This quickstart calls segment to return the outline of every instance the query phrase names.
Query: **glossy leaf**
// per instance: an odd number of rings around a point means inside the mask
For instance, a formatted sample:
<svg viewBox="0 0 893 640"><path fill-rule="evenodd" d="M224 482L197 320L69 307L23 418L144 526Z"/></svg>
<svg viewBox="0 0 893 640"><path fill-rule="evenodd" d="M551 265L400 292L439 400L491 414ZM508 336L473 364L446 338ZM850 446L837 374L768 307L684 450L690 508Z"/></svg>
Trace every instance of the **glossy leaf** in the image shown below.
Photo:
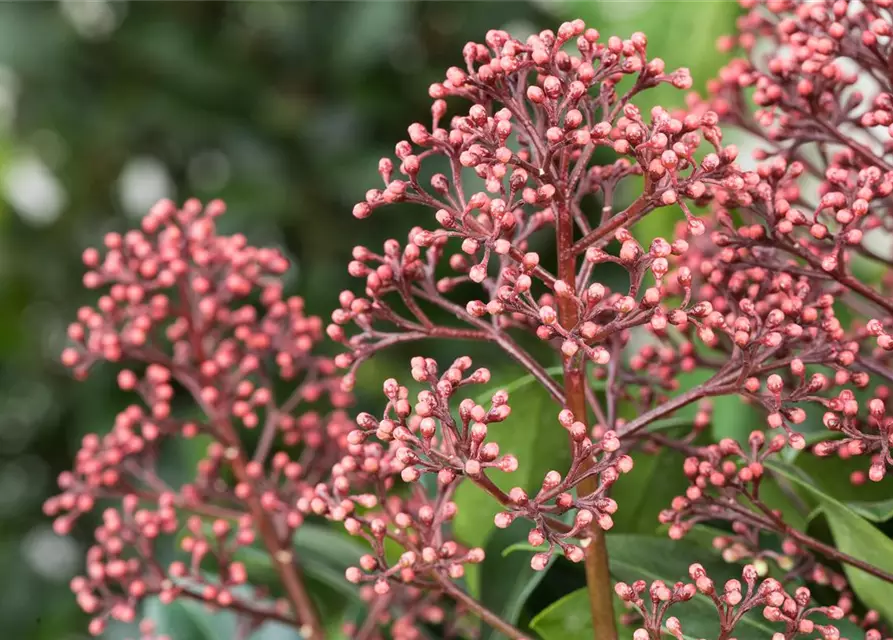
<svg viewBox="0 0 893 640"><path fill-rule="evenodd" d="M877 523L885 522L893 518L893 499L875 502L859 502L857 501L845 503L849 508L867 520Z"/></svg>
<svg viewBox="0 0 893 640"><path fill-rule="evenodd" d="M195 640L215 640L238 637L239 617L231 611L211 609L194 600L180 599L170 604L162 604L156 597L146 602L143 614L155 623L155 627L157 635L167 635L173 638ZM288 625L277 622L266 622L252 633L246 640L300 640L302 637L298 630Z"/></svg>
<svg viewBox="0 0 893 640"><path fill-rule="evenodd" d="M488 541L485 559L481 566L481 602L489 609L511 624L516 624L527 599L543 579L556 556L551 557L548 568L542 571L535 571L530 567L530 554L515 554L505 555L501 552L515 541L525 539L530 526L527 522L516 521L510 528L495 530ZM496 638L500 636L484 624L482 638Z"/></svg>
<svg viewBox="0 0 893 640"><path fill-rule="evenodd" d="M298 560L306 578L316 584L319 599L324 599L323 595L335 596L341 600L358 604L362 604L357 588L345 579L344 574L346 569L357 564L361 555L368 552L368 548L337 531L324 525L308 522L299 528L293 539L293 544ZM244 562L252 579L273 583L277 581L268 553L258 546L238 549L235 557ZM333 603L327 602L326 609L331 609Z"/></svg>
<svg viewBox="0 0 893 640"><path fill-rule="evenodd" d="M769 463L770 468L777 473L786 477L810 494L818 501L830 527L837 549L857 559L871 564L893 574L893 541L848 506L827 494L810 478L803 473L778 463ZM848 564L844 564L844 570L854 591L866 605L879 611L884 618L893 623L893 585Z"/></svg>
<svg viewBox="0 0 893 640"><path fill-rule="evenodd" d="M654 533L660 525L658 519L660 511L668 508L672 499L678 495L682 495L689 484L681 470L682 460L678 453L668 449L664 449L653 455L639 453L634 456L635 464L631 472L622 476L612 488L611 497L618 503L618 511L613 514L614 524L612 531L619 533Z"/></svg>
<svg viewBox="0 0 893 640"><path fill-rule="evenodd" d="M737 568L724 563L712 553L713 559L703 548L684 542L678 542L665 538L633 535L607 536L612 575L619 580L627 582L643 579L649 582L659 579L671 584L677 581L688 581L688 568L693 561L701 563L717 584L721 584L731 577L741 578ZM698 593L691 601L674 606L672 612L681 622L686 638L712 638L718 635L718 615L714 605L708 597ZM766 640L778 629L761 618L759 612L751 612L744 616L735 629L735 637L739 640Z"/></svg>
<svg viewBox="0 0 893 640"><path fill-rule="evenodd" d="M853 484L850 479L852 472L861 472L867 474L868 466L865 458L859 456L848 459L833 457L824 458L811 455L799 455L794 466L806 473L816 486L829 496L841 502L878 502L888 500L893 493L893 476L889 475L879 482L867 482L857 485Z"/></svg>
<svg viewBox="0 0 893 640"><path fill-rule="evenodd" d="M588 639L594 636L589 607L588 592L586 587L575 591L554 602L548 607L535 616L531 622L531 627L543 640L567 640Z"/></svg>
<svg viewBox="0 0 893 640"><path fill-rule="evenodd" d="M167 605L162 604L156 597L148 602L144 608L145 617L150 618L156 624L156 633L168 635L173 638L186 637L196 640L211 640L221 637L231 637L235 634L236 618L231 614L223 614L212 616L210 611L197 602L184 599L179 600Z"/></svg>

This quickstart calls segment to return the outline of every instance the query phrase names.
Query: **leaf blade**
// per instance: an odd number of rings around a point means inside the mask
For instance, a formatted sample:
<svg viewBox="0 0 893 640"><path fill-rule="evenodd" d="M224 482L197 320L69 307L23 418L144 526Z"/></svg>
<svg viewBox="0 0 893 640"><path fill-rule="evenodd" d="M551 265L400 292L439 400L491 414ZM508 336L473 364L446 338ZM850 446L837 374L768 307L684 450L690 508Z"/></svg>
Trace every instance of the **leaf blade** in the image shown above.
<svg viewBox="0 0 893 640"><path fill-rule="evenodd" d="M782 475L808 492L818 500L829 524L834 541L841 552L893 574L893 541L848 506L823 491L802 471L792 469L776 462L771 462L766 465L776 473ZM877 610L887 621L893 621L893 585L849 564L844 564L844 570L856 594L870 607Z"/></svg>

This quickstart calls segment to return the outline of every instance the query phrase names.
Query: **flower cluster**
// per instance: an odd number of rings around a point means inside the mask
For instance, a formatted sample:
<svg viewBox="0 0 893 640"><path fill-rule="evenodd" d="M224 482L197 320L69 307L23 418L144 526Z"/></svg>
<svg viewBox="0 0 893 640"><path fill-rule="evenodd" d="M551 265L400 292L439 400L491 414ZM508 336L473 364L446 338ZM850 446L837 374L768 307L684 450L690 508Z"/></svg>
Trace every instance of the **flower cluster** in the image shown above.
<svg viewBox="0 0 893 640"><path fill-rule="evenodd" d="M87 573L71 582L83 610L93 616L90 633L101 635L108 618L130 623L143 599L155 595L164 603L185 596L239 612L256 625L267 619L296 621L318 636L318 625L299 580L289 540L308 512L299 503L346 446L350 425L344 409L351 397L340 389L331 360L311 353L323 334L320 318L306 316L301 298L284 296L281 277L289 263L278 250L253 248L242 235L222 236L215 231L215 220L226 208L218 200L204 206L192 199L179 208L169 201L159 202L142 221L142 230L105 236L105 251L85 250L85 286L104 291L95 307L82 307L67 332L73 344L61 357L80 379L102 360L119 365L118 386L143 401L123 408L108 434L85 436L73 470L58 477L62 492L44 505L59 534L68 534L78 519L99 505L106 505L87 558ZM236 559L239 549L256 543L263 543L280 571L288 602L276 604L262 588L236 589L250 583L244 565ZM190 480L177 487L165 470L163 449L172 439L191 440L204 452ZM162 562L162 544L179 545L186 556L171 563ZM311 407L321 401L337 410L321 412ZM299 453L274 451L280 441ZM185 524L188 535L178 537Z"/></svg>
<svg viewBox="0 0 893 640"><path fill-rule="evenodd" d="M878 387L872 400L860 401L850 389L830 390L847 384L857 389L868 387L871 378L885 382L891 381L889 328L893 304L889 296L891 255L890 222L886 201L893 190L893 164L889 162L893 116L893 91L886 65L892 21L889 2L832 2L744 3L751 11L739 21L740 33L721 42L722 47L742 46L750 55L734 60L720 71L705 105L730 125L745 130L757 143L758 170L744 178L748 188L733 203L744 224L734 225L728 217L721 239L729 264L758 260L765 264L788 265L789 273L827 301L821 320L837 344L830 364L834 379L811 380L809 393L785 385L783 402L817 402L825 408L825 427L842 433L844 439L819 445L816 454L872 455L868 478L879 482L893 460L890 455L890 421L886 413L887 387ZM859 318L849 326L827 310L839 299ZM756 110L749 109L744 93L752 89ZM764 42L773 51L768 57L756 52ZM876 279L867 275L878 269L887 273Z"/></svg>
<svg viewBox="0 0 893 640"><path fill-rule="evenodd" d="M746 565L742 571L743 584L737 579L726 580L721 593L701 564L692 564L689 569L690 583L678 582L671 587L658 579L649 585L642 579L630 585L622 582L617 583L614 590L618 596L641 615L641 627L634 632L633 640L660 640L668 634L678 640L685 638L683 624L678 618L667 614L676 605L689 601L698 594L705 595L716 608L721 638L731 638L734 630L749 612L761 608L762 617L769 622L784 625L784 630L772 634L772 640L788 640L798 637L819 635L823 640L840 640L840 631L833 625L814 621L814 616L824 616L832 621L842 619L845 613L838 607L813 606L809 589L798 587L791 596L776 579L769 578L759 582L758 572L753 565ZM642 596L646 590L650 607Z"/></svg>
<svg viewBox="0 0 893 640"><path fill-rule="evenodd" d="M572 560L600 563L601 581L608 580L600 531L610 527L616 504L608 495L609 488L633 463L622 449L621 434L641 428L622 424L617 415L623 350L632 329L661 332L704 308L692 308L691 276L684 267L671 279L668 275L688 251L690 239L704 235L705 223L692 212L742 187L735 146L723 146L716 112L671 113L658 107L645 115L633 104L640 93L665 82L684 90L692 85L687 69L667 71L663 60L648 57L645 35L604 39L579 19L519 41L504 31L489 31L483 44L469 43L464 49L465 67L448 69L445 80L430 87L432 123L413 123L395 149L397 162L385 157L378 164L384 187L370 190L352 212L362 219L388 204L409 203L430 208L437 226L411 228L405 243L390 238L379 252L356 246L348 273L365 281L362 297L346 290L326 332L347 348L335 361L346 370L344 388L353 387L356 368L377 352L394 344L429 338L491 341L529 371L561 406L560 425L569 431L573 462L565 474L550 472L535 497L518 488L499 498L508 508L496 518L500 527L521 516L534 521L529 541L550 546L531 560L534 567L542 568L556 545ZM489 449L474 442L485 437L487 424L459 426L442 411L443 446L464 449L455 461L438 460L424 436L408 438L399 450L407 481L434 470L442 482L461 475L486 485L486 468ZM648 214L673 207L686 222L675 239L652 238L645 248L630 230ZM520 343L515 333L529 333L551 347L566 369L562 385ZM606 403L585 391L585 368L594 366L611 387ZM615 290L597 277L608 264L628 273L628 285ZM629 185L642 182L639 198L621 210L617 202ZM449 98L467 99L471 108L446 120ZM574 524L559 526L543 516L573 510ZM554 266L539 248L545 243L558 246ZM390 437L376 422L367 418L362 430ZM592 196L602 203L594 220L585 203ZM610 598L602 583L599 608L610 609ZM434 437L436 420L419 419ZM585 542L581 547L567 540L573 536ZM421 403L436 402L436 390ZM471 188L472 172L482 184Z"/></svg>
<svg viewBox="0 0 893 640"><path fill-rule="evenodd" d="M605 365L611 357L603 345L611 336L649 322L664 324L662 281L673 259L686 251L687 241L656 238L646 251L626 228L653 210L676 204L686 215L690 234L703 234L704 224L692 215L688 202L703 204L724 180L737 181L731 172L736 148L722 147L715 113L677 117L658 107L646 118L631 102L636 94L665 81L683 89L691 85L686 69L665 74L663 61L646 57L646 38L641 34L601 43L598 32L579 21L562 25L557 34L546 30L523 43L498 30L487 33L487 45L470 43L465 49L466 69L450 68L445 81L434 85L431 129L418 122L409 127L409 139L396 144L400 178L395 176L394 163L385 157L379 165L385 188L370 190L354 210L355 217L366 218L376 209L397 202L417 203L432 209L438 226L432 230L413 227L405 243L388 239L380 254L362 246L355 248L349 273L365 280L365 299L346 292L327 332L351 348L338 361L351 370L345 384L352 384L354 368L375 352L399 339L375 326L380 323L398 329L401 341L430 336L488 340L497 329L532 328L543 341L558 341L564 354ZM541 234L556 233L561 219L579 227L584 237L564 249L574 261L583 257L584 267L571 279L563 271L554 276L532 248ZM592 278L596 265L613 262L630 272L629 289L613 292ZM645 179L646 189L633 206L612 217L612 202L623 184L638 177ZM590 193L604 198L603 225L592 227L580 203ZM448 128L442 126L449 96L463 97L473 103L467 114L452 117ZM456 304L446 295L468 281L479 286L485 297ZM448 327L435 324L424 309L431 306L461 317L466 327ZM463 183L463 170L470 169L483 181L484 190L473 192ZM439 156L449 160L450 174L424 172ZM618 157L611 166L592 165L592 157L604 150ZM559 320L561 306L578 308L573 324ZM715 149L699 160L695 154L705 138ZM615 257L602 248L615 239L623 245ZM643 286L646 274L655 277L656 287ZM456 275L440 276L438 266L442 264ZM344 326L354 323L360 332L350 336ZM406 315L399 313L392 297L409 311ZM624 78L633 84L621 94Z"/></svg>
<svg viewBox="0 0 893 640"><path fill-rule="evenodd" d="M594 520L601 529L610 529L617 505L606 493L620 475L632 469L632 460L626 455L613 456L620 444L613 433L607 432L596 445L590 439L582 422L576 421L568 410L562 411L558 421L568 432L574 456L564 476L554 469L545 475L540 491L532 497L520 486L504 492L487 476L488 469L509 473L518 468L518 461L513 455L502 455L496 442L486 442L488 431L510 415L509 394L502 390L494 392L488 409L468 398L459 402L456 421L449 402L460 387L489 380L488 370L480 368L466 375L472 361L464 356L453 363L441 376L433 359L414 358L412 372L415 381L428 385L411 404L408 389L392 379L385 382L383 391L388 400L382 420L364 412L355 419L359 428L349 435L350 453L333 470L330 516L337 521L354 512L354 506L345 510L342 501L352 495L356 506L367 508L385 501L396 515L392 520L400 544L422 545L421 559L426 558L424 545L449 538L445 527L456 514L456 505L448 500L463 480L471 481L506 508L495 516L495 526L505 529L519 516L533 522L528 541L536 547L548 542L549 550L532 556L532 568L543 570L556 544L574 563L583 560L583 550L567 540L588 537L587 528ZM424 473L436 476L437 494L429 497L422 491L413 492L409 500L402 504L386 494L397 474L403 482L416 483ZM388 533L386 520L377 525L375 518L346 517L344 524L353 535L366 531L374 545L382 551L381 541ZM383 592L386 588L381 581L391 578L412 582L417 572L398 567L384 568L378 563L366 563L377 571L371 578L351 569L348 577L354 582L376 578ZM573 495L573 489L593 475L602 478L598 490L586 496ZM450 564L439 567L453 578L461 577L462 569L449 553ZM378 497L354 493L374 480L379 484ZM471 549L463 561L479 562L484 558L482 549ZM410 567L416 566L417 552L412 550L401 561L411 557ZM402 531L412 527L418 540L407 539ZM603 457L593 465L585 464L601 451ZM573 525L565 524L563 516L572 514ZM422 568L435 569L430 560ZM454 542L446 542L448 549L456 547Z"/></svg>

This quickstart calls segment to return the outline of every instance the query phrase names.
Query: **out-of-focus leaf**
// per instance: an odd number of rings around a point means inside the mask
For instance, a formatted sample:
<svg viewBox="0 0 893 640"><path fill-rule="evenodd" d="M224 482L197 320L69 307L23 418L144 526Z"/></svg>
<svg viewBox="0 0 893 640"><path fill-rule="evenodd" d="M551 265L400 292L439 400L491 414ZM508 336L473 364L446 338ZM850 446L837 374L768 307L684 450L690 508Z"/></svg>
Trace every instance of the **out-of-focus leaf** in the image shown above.
<svg viewBox="0 0 893 640"><path fill-rule="evenodd" d="M713 542L715 538L730 535L732 534L728 531L702 524L697 524L690 529L686 534L684 540L689 543L695 544L705 549L709 549L714 552ZM665 534L668 526L663 524L660 529L661 534Z"/></svg>
<svg viewBox="0 0 893 640"><path fill-rule="evenodd" d="M893 574L893 541L848 506L826 493L804 473L778 463L769 463L769 467L775 472L786 477L817 499L825 515L838 550L853 557L889 572ZM856 594L870 607L877 610L889 621L893 621L893 585L844 562L844 570Z"/></svg>
<svg viewBox="0 0 893 640"><path fill-rule="evenodd" d="M786 521L792 526L799 529L804 529L808 521L807 510L800 502L800 497L785 478L771 477L764 477L760 484L760 499L772 509L782 511L785 515Z"/></svg>
<svg viewBox="0 0 893 640"><path fill-rule="evenodd" d="M345 570L349 567L357 564L361 555L368 552L367 548L325 526L306 523L297 530L293 540L294 548L305 573L319 580L350 600L356 602L360 599L355 586L347 582L344 576Z"/></svg>
<svg viewBox="0 0 893 640"><path fill-rule="evenodd" d="M745 444L750 433L764 425L765 419L752 405L745 402L737 396L721 396L711 399L713 414L711 433L713 439L718 440L725 438L730 438ZM697 369L689 373L684 373L679 376L680 392L691 388L708 380L715 373L707 369ZM698 409L697 405L692 405L677 412L676 417L690 416L693 418Z"/></svg>
<svg viewBox="0 0 893 640"><path fill-rule="evenodd" d="M516 624L526 600L543 579L556 556L552 556L546 569L542 571L536 571L531 568L529 555L523 554L504 555L502 551L517 541L525 539L530 523L517 521L508 529L497 529L492 532L485 549L486 556L480 570L481 582L481 603L511 624ZM484 624L482 638L493 639L500 637L498 633Z"/></svg>
<svg viewBox="0 0 893 640"><path fill-rule="evenodd" d="M235 634L237 621L235 616L228 612L213 611L196 601L181 599L169 604L162 604L157 598L153 598L145 605L145 616L155 622L157 634L166 634L173 638L189 638L193 640L215 640L219 638L232 638Z"/></svg>
<svg viewBox="0 0 893 640"><path fill-rule="evenodd" d="M311 558L325 559L333 566L344 569L357 563L361 555L368 552L368 548L326 526L310 523L304 523L297 531L293 539L293 545L299 556L305 561Z"/></svg>
<svg viewBox="0 0 893 640"><path fill-rule="evenodd" d="M691 419L683 417L676 417L674 418L668 418L659 420L649 423L648 427L648 431L653 432L661 431L691 424Z"/></svg>
<svg viewBox="0 0 893 640"><path fill-rule="evenodd" d="M880 482L867 482L857 485L853 484L850 479L852 473L857 472L868 473L868 463L865 458L859 456L848 459L836 457L820 457L812 455L799 455L793 465L802 471L815 482L816 486L826 494L841 502L875 502L888 500L893 493L893 476L889 475Z"/></svg>
<svg viewBox="0 0 893 640"><path fill-rule="evenodd" d="M293 545L299 564L307 577L316 581L350 602L361 603L356 587L347 581L344 575L346 569L357 564L361 555L368 552L367 548L329 527L313 523L304 523L298 530L293 539ZM256 546L239 549L234 556L245 563L249 576L269 579L275 575L269 555L265 550Z"/></svg>
<svg viewBox="0 0 893 640"><path fill-rule="evenodd" d="M340 68L358 73L388 57L410 32L409 23L412 18L413 7L410 3L396 2L364 2L345 5L344 25L341 30L344 40L343 46L337 48L337 61Z"/></svg>
<svg viewBox="0 0 893 640"><path fill-rule="evenodd" d="M208 607L197 601L186 599L180 599L170 604L162 604L156 597L146 602L144 609L144 615L155 623L157 635L165 634L176 639L185 638L189 640L217 640L236 637L239 626L239 616L230 611ZM247 640L299 640L303 638L296 628L277 622L266 622L251 634ZM241 593L236 595L249 596L245 589L240 589Z"/></svg>
<svg viewBox="0 0 893 640"><path fill-rule="evenodd" d="M267 622L251 636L249 640L300 640L304 637L294 628L278 622ZM343 635L339 636L330 634L326 637L337 640L344 637Z"/></svg>

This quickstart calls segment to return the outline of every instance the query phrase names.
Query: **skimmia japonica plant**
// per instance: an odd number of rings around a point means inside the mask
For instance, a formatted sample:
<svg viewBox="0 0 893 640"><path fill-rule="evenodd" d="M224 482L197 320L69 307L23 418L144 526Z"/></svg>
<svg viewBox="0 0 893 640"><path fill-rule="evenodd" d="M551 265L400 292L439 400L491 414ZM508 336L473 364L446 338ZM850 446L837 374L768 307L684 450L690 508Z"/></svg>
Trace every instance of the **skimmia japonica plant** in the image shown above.
<svg viewBox="0 0 893 640"><path fill-rule="evenodd" d="M96 307L81 310L63 361L81 375L98 359L123 363L118 385L145 400L121 412L110 435L86 437L74 471L59 478L63 493L46 505L64 534L78 516L109 499L84 576L72 585L97 634L107 618L130 621L144 597L196 599L240 614L247 635L269 619L294 626L314 639L325 634L290 540L307 522L333 521L330 535L363 539L367 552L344 572L365 601L366 618L345 623L341 632L353 637L476 637L475 617L507 637L571 637L556 630L578 600L596 638L840 638L880 640L893 621L893 542L872 523L889 519L889 504L837 499L796 464L805 459L822 475L841 461L858 465L845 484L862 492L883 481L892 459L893 419L887 412L893 343L891 280L893 219L887 209L893 186L893 19L888 2L747 2L736 33L719 44L748 54L723 68L705 97L689 96L687 110L637 109L644 93L664 83L688 91L690 75L647 56L645 35L605 38L578 19L520 41L500 30L464 47L464 64L430 87L431 121L408 126L408 135L378 167L383 183L352 210L361 219L394 205L417 213L405 240L388 239L380 250L356 246L348 272L363 282L359 292L344 291L326 333L345 348L333 360L311 355L323 329L296 298L282 298L283 256L213 231L220 204L157 205L138 232L107 236L105 257L88 250L86 286L109 288ZM531 569L542 573L560 556L583 566L587 588L543 611L529 626L473 597L465 579L491 553L455 535L460 493L470 487L499 508L480 528L525 526ZM710 540L677 574L660 571L667 558L646 554L657 538L637 539L632 557L613 527L626 505L615 497L658 457L670 460L650 481L680 489L642 530L659 528L670 556L692 537ZM458 357L447 364L417 355L405 380L383 380L383 405L347 420L343 412L362 364L388 347L429 339L454 341ZM513 362L552 400L548 419L511 414L515 399L462 352L476 341L498 346L505 357L484 364L496 371ZM532 463L493 439L504 428L556 432L566 444L565 463L524 487L510 479ZM191 481L172 487L158 466L165 439L202 434L211 441ZM238 555L240 546L263 549L279 580L273 590L255 584ZM725 419L713 404L728 399L754 417L737 439L716 437ZM721 125L757 140L753 160L724 140ZM157 546L173 536L184 557L164 564ZM672 237L653 236L657 219L674 221Z"/></svg>

